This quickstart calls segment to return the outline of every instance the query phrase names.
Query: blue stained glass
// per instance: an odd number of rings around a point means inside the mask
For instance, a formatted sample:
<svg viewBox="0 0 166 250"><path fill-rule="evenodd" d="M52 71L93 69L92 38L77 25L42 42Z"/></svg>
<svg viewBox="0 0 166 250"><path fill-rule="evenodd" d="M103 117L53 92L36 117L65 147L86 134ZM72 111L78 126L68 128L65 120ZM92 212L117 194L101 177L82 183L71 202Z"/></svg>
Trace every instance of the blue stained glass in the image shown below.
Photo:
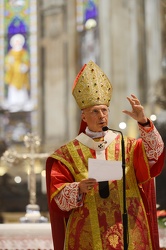
<svg viewBox="0 0 166 250"><path fill-rule="evenodd" d="M96 20L98 16L98 9L94 1L95 0L89 0L86 5L85 10L85 15L84 17L85 21L84 19L85 23L88 19L94 19Z"/></svg>
<svg viewBox="0 0 166 250"><path fill-rule="evenodd" d="M8 37L8 42L12 36L16 34L22 34L25 38L28 32L28 29L26 25L23 20L22 21L19 17L15 16L8 27L7 31ZM11 48L9 43L8 47L8 51ZM26 48L27 47L25 42L24 48Z"/></svg>
<svg viewBox="0 0 166 250"><path fill-rule="evenodd" d="M11 22L11 23L8 27L8 34L14 35L15 34L19 33L26 34L28 30L27 31L27 27L24 22L24 21L20 19L20 18L16 16Z"/></svg>

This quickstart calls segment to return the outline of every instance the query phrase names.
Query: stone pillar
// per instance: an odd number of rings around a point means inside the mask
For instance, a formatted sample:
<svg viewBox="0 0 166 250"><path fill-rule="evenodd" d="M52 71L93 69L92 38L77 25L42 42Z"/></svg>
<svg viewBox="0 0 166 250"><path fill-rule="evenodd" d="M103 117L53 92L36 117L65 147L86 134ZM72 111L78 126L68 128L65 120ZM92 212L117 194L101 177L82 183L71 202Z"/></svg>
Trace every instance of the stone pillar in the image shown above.
<svg viewBox="0 0 166 250"><path fill-rule="evenodd" d="M100 58L101 66L111 81L113 86L113 94L111 103L110 108L110 123L112 127L117 128L120 122L127 120L127 116L122 113L122 110L128 108L128 103L125 96L132 94L130 93L138 94L138 41L137 6L137 1L130 0L126 2L121 0L122 1L111 0L113 1L105 1L100 3L100 14L99 18L100 22Z"/></svg>
<svg viewBox="0 0 166 250"><path fill-rule="evenodd" d="M68 114L67 127L68 125L68 139L73 139L78 133L80 118L79 113L80 115L80 111L78 108L73 96L72 95L72 87L76 76L78 72L77 71L76 49L77 40L76 29L76 11L75 0L69 0L71 1L66 0L67 6L67 18L66 22L67 30L67 43L68 49L67 70L68 68L67 76L68 94L67 92L68 98L68 104L66 107L66 111Z"/></svg>
<svg viewBox="0 0 166 250"><path fill-rule="evenodd" d="M146 41L146 48L147 68L147 80L148 90L147 101L149 105L149 114L153 111L154 107L154 86L157 82L161 76L161 69L162 71L161 65L162 61L161 54L162 47L161 49L161 32L160 5L160 1L152 0L145 0L145 21Z"/></svg>
<svg viewBox="0 0 166 250"><path fill-rule="evenodd" d="M75 75L75 57L74 52L75 44L74 23L75 25L74 8L74 0L69 2L61 0L62 1L44 1L41 7L41 20L42 24L41 29L42 36L41 41L41 60L42 62L41 79L43 87L43 119L44 123L43 128L43 134L47 145L54 147L61 145L65 141L69 140L75 130L75 113L71 98L71 90Z"/></svg>

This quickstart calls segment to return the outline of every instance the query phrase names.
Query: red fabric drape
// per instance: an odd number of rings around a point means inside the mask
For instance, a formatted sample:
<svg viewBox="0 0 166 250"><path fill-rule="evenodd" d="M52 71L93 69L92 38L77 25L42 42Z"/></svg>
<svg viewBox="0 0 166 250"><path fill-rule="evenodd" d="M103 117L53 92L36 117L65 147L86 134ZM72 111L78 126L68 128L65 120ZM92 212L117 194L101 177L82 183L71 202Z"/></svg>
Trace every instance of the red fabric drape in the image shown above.
<svg viewBox="0 0 166 250"><path fill-rule="evenodd" d="M54 247L54 250L63 250L64 246L65 231L66 227L67 221L69 214L68 212L63 212L59 209L54 201L54 198L51 202L50 199L51 196L50 191L51 173L52 165L54 161L54 159L49 157L47 160L46 165L46 180L47 192L48 206L50 215L50 219L52 231L52 235Z"/></svg>

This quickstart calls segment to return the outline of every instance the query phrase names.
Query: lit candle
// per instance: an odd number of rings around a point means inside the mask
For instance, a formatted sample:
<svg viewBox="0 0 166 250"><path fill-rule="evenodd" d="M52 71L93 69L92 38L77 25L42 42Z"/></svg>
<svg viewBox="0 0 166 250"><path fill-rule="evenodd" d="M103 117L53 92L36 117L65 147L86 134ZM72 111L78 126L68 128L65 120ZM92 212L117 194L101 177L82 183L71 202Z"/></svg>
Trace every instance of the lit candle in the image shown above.
<svg viewBox="0 0 166 250"><path fill-rule="evenodd" d="M44 169L41 173L41 190L43 194L46 194L46 172Z"/></svg>

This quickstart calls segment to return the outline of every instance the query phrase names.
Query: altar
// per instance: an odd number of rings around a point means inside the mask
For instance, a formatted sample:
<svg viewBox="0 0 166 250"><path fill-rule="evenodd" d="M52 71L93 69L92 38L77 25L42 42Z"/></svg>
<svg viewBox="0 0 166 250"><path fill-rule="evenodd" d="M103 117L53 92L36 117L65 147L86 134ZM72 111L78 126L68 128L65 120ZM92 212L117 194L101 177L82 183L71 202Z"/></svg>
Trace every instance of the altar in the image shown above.
<svg viewBox="0 0 166 250"><path fill-rule="evenodd" d="M8 223L4 224L0 224L0 250L54 250L53 245L51 231L51 227L50 223ZM160 245L161 249L165 249L166 245L166 228L161 228L163 229L159 229L160 239Z"/></svg>
<svg viewBox="0 0 166 250"><path fill-rule="evenodd" d="M51 233L51 227L50 223L26 223L22 224L12 223L13 224L8 223L6 224L0 224L0 250L53 250L52 236Z"/></svg>

